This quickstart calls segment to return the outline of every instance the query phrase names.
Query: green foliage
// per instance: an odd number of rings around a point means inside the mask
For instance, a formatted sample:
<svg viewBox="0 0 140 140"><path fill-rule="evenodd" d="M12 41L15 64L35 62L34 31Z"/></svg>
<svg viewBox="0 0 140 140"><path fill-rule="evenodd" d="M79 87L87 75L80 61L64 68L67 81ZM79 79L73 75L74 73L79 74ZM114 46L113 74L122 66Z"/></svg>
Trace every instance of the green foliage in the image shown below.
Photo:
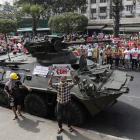
<svg viewBox="0 0 140 140"><path fill-rule="evenodd" d="M12 32L16 32L18 27L17 24L17 22L12 20L4 19L0 19L0 33L6 34Z"/></svg>
<svg viewBox="0 0 140 140"><path fill-rule="evenodd" d="M16 21L17 21L18 24L21 20L22 20L23 12L15 7L15 6L10 5L10 3L6 2L2 5L0 5L0 19L10 19Z"/></svg>
<svg viewBox="0 0 140 140"><path fill-rule="evenodd" d="M36 24L39 20L41 15L46 13L46 12L42 6L37 4L31 5L33 4L27 3L26 3L22 5L22 9L23 13L27 14L27 16L31 17L32 22L33 26L33 36L37 35L36 34Z"/></svg>
<svg viewBox="0 0 140 140"><path fill-rule="evenodd" d="M84 28L88 25L88 21L87 17L81 14L74 13L68 12L69 13L64 13L59 15L55 15L50 18L49 21L49 27L53 32L60 33L66 33L64 32L70 33L74 31L77 31L84 30Z"/></svg>
<svg viewBox="0 0 140 140"><path fill-rule="evenodd" d="M73 11L78 9L76 8L81 8L86 7L87 2L85 1L87 0L20 0L18 1L14 4L19 6L19 8L22 4L27 3L31 3L29 4L34 5L38 4L42 6L45 10L47 14L43 14L41 15L49 18L51 14L52 11L54 15L55 14L59 14L67 12L73 12Z"/></svg>
<svg viewBox="0 0 140 140"><path fill-rule="evenodd" d="M112 1L113 3L113 17L119 16L120 18L121 14L121 11L123 11L124 7L122 3L122 0L114 0Z"/></svg>
<svg viewBox="0 0 140 140"><path fill-rule="evenodd" d="M113 10L113 14L112 14L114 18L114 37L118 37L119 35L119 26L121 14L121 11L123 11L124 7L122 3L122 0L112 0L113 4L112 3L113 7L112 5Z"/></svg>

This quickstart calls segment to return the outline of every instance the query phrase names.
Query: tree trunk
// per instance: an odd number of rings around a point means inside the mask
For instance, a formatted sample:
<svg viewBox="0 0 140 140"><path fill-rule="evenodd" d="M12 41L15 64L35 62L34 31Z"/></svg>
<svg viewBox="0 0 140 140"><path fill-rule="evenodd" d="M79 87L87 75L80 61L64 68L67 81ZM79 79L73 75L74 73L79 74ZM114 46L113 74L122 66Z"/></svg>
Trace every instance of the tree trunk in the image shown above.
<svg viewBox="0 0 140 140"><path fill-rule="evenodd" d="M114 35L112 36L116 37L119 37L119 30L120 16L120 9L118 8L120 8L117 3L115 9L116 12L113 14L115 15L114 22Z"/></svg>
<svg viewBox="0 0 140 140"><path fill-rule="evenodd" d="M114 19L114 35L112 36L116 37L119 37L119 19Z"/></svg>
<svg viewBox="0 0 140 140"><path fill-rule="evenodd" d="M33 24L32 30L33 32L33 36L34 38L37 34L36 25L36 21L34 19Z"/></svg>
<svg viewBox="0 0 140 140"><path fill-rule="evenodd" d="M7 36L5 32L5 41L7 44Z"/></svg>

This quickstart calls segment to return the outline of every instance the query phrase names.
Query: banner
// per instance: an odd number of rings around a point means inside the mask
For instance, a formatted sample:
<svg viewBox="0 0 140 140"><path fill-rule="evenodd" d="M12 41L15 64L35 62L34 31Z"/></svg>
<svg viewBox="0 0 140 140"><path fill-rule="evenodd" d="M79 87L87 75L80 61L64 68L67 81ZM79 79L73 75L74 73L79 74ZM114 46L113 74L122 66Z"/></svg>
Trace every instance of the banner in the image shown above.
<svg viewBox="0 0 140 140"><path fill-rule="evenodd" d="M99 33L98 35L98 39L99 37L100 39L104 37L104 34L103 33Z"/></svg>
<svg viewBox="0 0 140 140"><path fill-rule="evenodd" d="M79 49L77 50L78 52L78 56L84 55L85 57L86 55L87 49Z"/></svg>
<svg viewBox="0 0 140 140"><path fill-rule="evenodd" d="M129 46L130 51L131 50L134 49L134 46Z"/></svg>
<svg viewBox="0 0 140 140"><path fill-rule="evenodd" d="M121 38L119 37L115 38L112 39L116 42L120 42L121 40Z"/></svg>
<svg viewBox="0 0 140 140"><path fill-rule="evenodd" d="M41 75L46 76L47 75L49 71L49 67L37 66L36 66L33 71L33 75Z"/></svg>
<svg viewBox="0 0 140 140"><path fill-rule="evenodd" d="M70 64L53 64L53 68L54 76L70 76L71 66Z"/></svg>

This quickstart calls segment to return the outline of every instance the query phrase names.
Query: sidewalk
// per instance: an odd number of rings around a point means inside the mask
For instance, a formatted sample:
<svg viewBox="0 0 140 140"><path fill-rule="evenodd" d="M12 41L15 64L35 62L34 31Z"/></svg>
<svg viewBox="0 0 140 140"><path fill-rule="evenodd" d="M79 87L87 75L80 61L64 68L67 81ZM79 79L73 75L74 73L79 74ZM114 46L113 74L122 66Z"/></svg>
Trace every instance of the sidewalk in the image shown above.
<svg viewBox="0 0 140 140"><path fill-rule="evenodd" d="M19 116L17 120L12 120L13 116L13 112L10 110L0 107L0 140L57 140L57 136L62 136L63 138L63 140L125 140L125 139L107 135L99 133L92 131L90 131L74 127L74 132L70 133L68 130L67 126L65 126L63 127L64 131L60 134L57 134L58 127L56 122L55 122L45 119L29 115L30 114L23 114L23 116L21 117Z"/></svg>

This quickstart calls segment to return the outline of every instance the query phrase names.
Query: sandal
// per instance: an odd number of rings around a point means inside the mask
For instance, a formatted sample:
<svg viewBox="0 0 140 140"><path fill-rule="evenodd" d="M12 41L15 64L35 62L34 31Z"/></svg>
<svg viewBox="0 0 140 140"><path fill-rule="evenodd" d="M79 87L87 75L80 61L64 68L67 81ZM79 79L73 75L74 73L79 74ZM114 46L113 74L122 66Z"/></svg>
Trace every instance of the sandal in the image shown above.
<svg viewBox="0 0 140 140"><path fill-rule="evenodd" d="M21 116L22 116L21 112L18 112L18 115Z"/></svg>
<svg viewBox="0 0 140 140"><path fill-rule="evenodd" d="M59 135L62 131L62 128L59 128L57 132Z"/></svg>
<svg viewBox="0 0 140 140"><path fill-rule="evenodd" d="M73 132L73 128L70 127L69 130L71 132Z"/></svg>
<svg viewBox="0 0 140 140"><path fill-rule="evenodd" d="M15 120L19 117L16 116L12 119Z"/></svg>

